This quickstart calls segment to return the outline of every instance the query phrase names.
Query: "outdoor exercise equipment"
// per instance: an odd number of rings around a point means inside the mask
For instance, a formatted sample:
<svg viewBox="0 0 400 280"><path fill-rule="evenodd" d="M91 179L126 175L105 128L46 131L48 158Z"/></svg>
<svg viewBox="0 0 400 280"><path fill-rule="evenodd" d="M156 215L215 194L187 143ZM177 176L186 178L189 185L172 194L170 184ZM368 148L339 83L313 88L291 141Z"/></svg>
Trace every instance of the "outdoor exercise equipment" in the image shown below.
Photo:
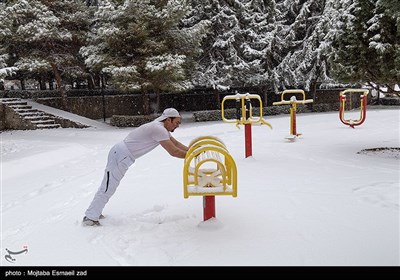
<svg viewBox="0 0 400 280"><path fill-rule="evenodd" d="M292 141L302 134L298 133L297 134L296 121L296 116L297 104L301 104L312 103L314 99L306 99L305 93L303 90L293 89L291 90L284 90L281 94L281 101L277 102L273 102L273 105L286 105L290 104L291 105L290 110L290 135L285 138ZM302 100L297 100L295 95L291 96L289 101L284 99L285 94L302 94Z"/></svg>
<svg viewBox="0 0 400 280"><path fill-rule="evenodd" d="M222 141L215 137L211 136L204 136L194 139L190 144L184 162L183 176L184 194L184 198L191 196L203 196L203 220L205 221L216 216L215 211L215 195L226 195L237 196L237 170L235 162Z"/></svg>
<svg viewBox="0 0 400 280"><path fill-rule="evenodd" d="M353 128L356 126L361 125L365 120L366 116L367 100L367 96L370 90L366 89L347 89L339 93L340 99L340 106L339 115L341 122ZM351 94L354 93L362 93L360 96L360 117L358 120L346 119L345 119L344 115L346 100L346 94Z"/></svg>
<svg viewBox="0 0 400 280"><path fill-rule="evenodd" d="M251 124L264 124L268 126L272 129L271 125L263 119L262 105L262 101L259 95L251 94L248 93L244 94L238 94L233 95L228 95L223 98L221 106L221 113L223 121L229 123L235 123L238 129L240 125L245 125L245 158L252 156L252 137ZM236 115L236 119L227 119L225 116L225 102L228 100L235 100ZM251 101L253 100L257 100L259 105L259 117L253 117L253 107Z"/></svg>

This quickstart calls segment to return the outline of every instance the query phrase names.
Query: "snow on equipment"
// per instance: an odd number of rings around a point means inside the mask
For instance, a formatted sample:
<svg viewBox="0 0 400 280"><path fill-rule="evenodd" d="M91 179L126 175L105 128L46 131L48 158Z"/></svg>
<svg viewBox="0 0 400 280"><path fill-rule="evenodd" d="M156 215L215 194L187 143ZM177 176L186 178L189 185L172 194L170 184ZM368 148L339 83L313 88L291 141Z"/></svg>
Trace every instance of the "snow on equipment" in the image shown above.
<svg viewBox="0 0 400 280"><path fill-rule="evenodd" d="M293 141L299 136L302 134L298 133L297 134L296 123L296 114L297 104L301 104L312 103L314 99L306 99L305 93L303 90L293 89L291 90L284 90L281 94L281 101L277 102L273 102L273 105L286 105L290 104L291 105L290 110L290 135L285 138L292 141ZM301 100L297 100L295 95L291 96L290 100L285 100L284 97L285 94L302 94L303 99Z"/></svg>
<svg viewBox="0 0 400 280"><path fill-rule="evenodd" d="M341 122L353 128L354 128L354 126L360 125L365 121L366 115L367 100L367 96L369 92L368 89L347 89L339 93L340 99L340 106L339 115ZM362 93L360 96L360 117L358 120L346 119L345 119L344 115L346 99L346 93L350 94L355 93Z"/></svg>
<svg viewBox="0 0 400 280"><path fill-rule="evenodd" d="M236 123L236 125L239 129L239 125L245 125L245 158L252 156L252 143L251 124L264 124L268 126L272 129L271 125L263 119L262 105L262 101L259 95L251 94L248 93L244 94L228 95L223 98L221 106L221 113L223 121L229 123ZM225 102L228 100L235 100L236 115L236 119L227 119L225 116ZM251 100L258 100L259 108L259 117L253 117L253 110Z"/></svg>
<svg viewBox="0 0 400 280"><path fill-rule="evenodd" d="M211 136L204 136L194 139L190 144L184 162L183 178L184 190L184 198L191 196L203 196L203 213L204 221L216 216L215 213L215 195L226 195L237 196L237 170L235 162L222 141L215 137Z"/></svg>

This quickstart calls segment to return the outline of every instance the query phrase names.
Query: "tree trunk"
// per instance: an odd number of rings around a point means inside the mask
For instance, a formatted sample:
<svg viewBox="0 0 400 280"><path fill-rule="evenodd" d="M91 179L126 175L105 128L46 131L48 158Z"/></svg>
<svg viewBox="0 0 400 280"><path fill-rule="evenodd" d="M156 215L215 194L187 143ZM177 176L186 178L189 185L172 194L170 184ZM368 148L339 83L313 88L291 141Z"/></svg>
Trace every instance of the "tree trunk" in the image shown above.
<svg viewBox="0 0 400 280"><path fill-rule="evenodd" d="M87 88L90 89L94 89L95 87L93 79L94 78L90 75L91 76L87 78L87 86L88 84Z"/></svg>
<svg viewBox="0 0 400 280"><path fill-rule="evenodd" d="M39 80L39 86L40 90L46 90L46 88L45 79L42 77L40 77Z"/></svg>
<svg viewBox="0 0 400 280"><path fill-rule="evenodd" d="M389 84L387 88L388 88L387 92L391 94L391 95L394 94L395 90L394 91L395 87L395 84Z"/></svg>
<svg viewBox="0 0 400 280"><path fill-rule="evenodd" d="M104 82L104 75L98 75L99 79L99 86L101 89L102 97L103 113L103 119L105 123L106 121L106 106L104 90L105 87ZM100 85L100 81L101 83L101 88Z"/></svg>
<svg viewBox="0 0 400 280"><path fill-rule="evenodd" d="M101 84L100 82L101 78L99 74L94 74L94 88L96 89L101 88Z"/></svg>
<svg viewBox="0 0 400 280"><path fill-rule="evenodd" d="M105 83L105 78L103 74L101 74L99 75L100 79L99 86L102 88L100 89L105 89L106 81Z"/></svg>
<svg viewBox="0 0 400 280"><path fill-rule="evenodd" d="M25 80L26 79L20 79L21 89L24 90L26 89Z"/></svg>
<svg viewBox="0 0 400 280"><path fill-rule="evenodd" d="M149 115L150 113L149 98L147 90L148 89L144 86L142 86L142 90L143 106L143 115Z"/></svg>
<svg viewBox="0 0 400 280"><path fill-rule="evenodd" d="M217 110L221 109L221 104L220 95L218 90L214 90L215 99L217 104L216 110L217 108Z"/></svg>
<svg viewBox="0 0 400 280"><path fill-rule="evenodd" d="M53 79L49 79L48 81L49 85L49 89L52 90L54 89L53 82L54 80Z"/></svg>
<svg viewBox="0 0 400 280"><path fill-rule="evenodd" d="M263 107L267 107L268 98L266 92L265 87L262 85L261 85L257 87L257 92L261 99L263 103Z"/></svg>
<svg viewBox="0 0 400 280"><path fill-rule="evenodd" d="M64 87L62 81L61 75L55 63L52 62L51 64L54 75L60 92L61 98L61 106L63 110L66 110L67 108L67 99Z"/></svg>
<svg viewBox="0 0 400 280"><path fill-rule="evenodd" d="M155 89L156 95L156 105L155 112L157 113L159 112L160 104L160 91L159 89Z"/></svg>
<svg viewBox="0 0 400 280"><path fill-rule="evenodd" d="M378 84L377 86L377 99L376 104L380 105L381 104L380 95L380 88Z"/></svg>
<svg viewBox="0 0 400 280"><path fill-rule="evenodd" d="M313 100L313 104L312 102L311 105L312 111L314 111L314 105L316 102L316 90L317 86L315 85L317 85L316 81L312 81L310 87L310 89L311 93L310 91Z"/></svg>

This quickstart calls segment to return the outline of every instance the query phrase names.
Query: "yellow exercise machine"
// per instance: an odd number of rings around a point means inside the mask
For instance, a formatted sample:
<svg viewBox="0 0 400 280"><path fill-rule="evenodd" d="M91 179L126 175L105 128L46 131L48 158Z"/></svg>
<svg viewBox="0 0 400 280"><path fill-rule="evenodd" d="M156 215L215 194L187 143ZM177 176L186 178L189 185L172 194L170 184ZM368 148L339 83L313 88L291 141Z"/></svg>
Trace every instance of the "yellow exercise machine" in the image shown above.
<svg viewBox="0 0 400 280"><path fill-rule="evenodd" d="M297 89L293 89L291 90L284 90L281 94L281 101L277 102L273 102L273 105L286 105L290 104L291 105L290 110L290 134L286 139L294 141L296 137L297 137L301 135L300 133L297 133L296 126L296 116L297 104L301 104L312 103L314 99L306 99L305 91ZM284 97L285 94L301 94L303 99L301 100L297 100L295 95L291 96L290 100L285 100Z"/></svg>
<svg viewBox="0 0 400 280"><path fill-rule="evenodd" d="M239 125L252 124L264 124L268 126L272 129L271 125L263 119L263 114L262 109L263 111L262 101L259 95L252 94L246 93L247 94L242 94L228 95L223 98L221 106L221 113L223 121L229 123L236 123L236 125L239 129ZM236 119L227 119L225 116L225 102L228 100L234 100L236 108ZM252 107L251 100L257 100L259 104L259 111L260 109L259 117L253 117Z"/></svg>
<svg viewBox="0 0 400 280"><path fill-rule="evenodd" d="M239 129L239 125L245 125L245 152L246 158L252 155L252 147L251 124L264 124L268 126L272 129L271 125L263 119L263 108L262 101L259 95L251 94L247 93L243 94L228 95L223 98L221 106L221 116L223 121L229 123L235 123ZM227 119L225 116L225 102L228 100L235 100L236 115L236 119ZM257 100L259 105L259 117L253 117L253 110L251 100Z"/></svg>
<svg viewBox="0 0 400 280"><path fill-rule="evenodd" d="M226 195L237 196L237 170L235 162L223 142L216 137L210 136L204 136L194 139L190 144L184 162L183 176L184 194L184 198L191 196L203 196L204 221L216 216L215 215L215 195Z"/></svg>

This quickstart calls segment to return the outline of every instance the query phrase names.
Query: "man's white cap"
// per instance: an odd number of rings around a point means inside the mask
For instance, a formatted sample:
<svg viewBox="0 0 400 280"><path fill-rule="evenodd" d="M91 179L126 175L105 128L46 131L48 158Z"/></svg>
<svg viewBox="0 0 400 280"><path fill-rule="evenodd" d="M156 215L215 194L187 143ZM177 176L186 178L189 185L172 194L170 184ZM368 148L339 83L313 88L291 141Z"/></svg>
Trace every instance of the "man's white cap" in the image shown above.
<svg viewBox="0 0 400 280"><path fill-rule="evenodd" d="M176 109L172 108L168 108L163 111L162 115L155 119L155 121L163 121L168 118L172 117L181 117L179 113Z"/></svg>

